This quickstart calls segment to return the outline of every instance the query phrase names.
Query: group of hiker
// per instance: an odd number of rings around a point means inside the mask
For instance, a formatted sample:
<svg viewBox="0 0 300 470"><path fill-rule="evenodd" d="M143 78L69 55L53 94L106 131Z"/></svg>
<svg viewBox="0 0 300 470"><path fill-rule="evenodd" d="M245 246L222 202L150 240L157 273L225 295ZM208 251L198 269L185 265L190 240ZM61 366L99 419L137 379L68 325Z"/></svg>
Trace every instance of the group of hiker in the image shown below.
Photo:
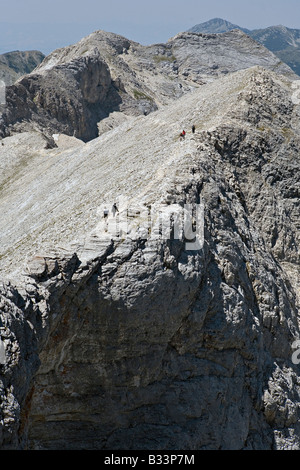
<svg viewBox="0 0 300 470"><path fill-rule="evenodd" d="M180 134L180 140L184 140L186 135L186 131L184 129ZM193 125L192 128L192 132L194 135L195 131L195 125Z"/></svg>

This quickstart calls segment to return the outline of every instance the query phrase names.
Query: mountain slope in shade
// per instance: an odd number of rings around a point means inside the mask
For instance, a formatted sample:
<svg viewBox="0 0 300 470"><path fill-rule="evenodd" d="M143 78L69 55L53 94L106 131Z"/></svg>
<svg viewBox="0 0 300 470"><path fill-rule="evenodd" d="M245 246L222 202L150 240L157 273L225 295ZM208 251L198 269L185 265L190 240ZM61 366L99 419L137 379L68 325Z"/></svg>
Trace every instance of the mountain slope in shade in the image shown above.
<svg viewBox="0 0 300 470"><path fill-rule="evenodd" d="M208 21L194 26L187 31L192 32L200 32L205 34L214 33L222 33L230 31L235 29L239 29L246 33L247 33L251 32L247 29L243 28L228 21L220 18L215 18L213 19Z"/></svg>
<svg viewBox="0 0 300 470"><path fill-rule="evenodd" d="M0 367L0 449L57 450L269 450L300 450L300 370L292 361L294 341L300 338L299 315L299 219L299 155L300 137L299 106L292 105L293 81L259 66L218 77L151 114L137 116L88 143L72 141L72 147L49 149L39 132L19 134L3 139L0 149L0 225L1 229L0 266L5 281L0 281L0 333L5 346L5 364ZM201 250L188 250L183 236L166 238L158 225L162 213L168 210L173 234L175 217L169 210L200 202L204 204L204 244ZM127 197L128 205L118 205L119 217L130 218L132 230L113 237L108 225L114 221L112 208L121 196ZM157 224L145 233L150 210ZM180 142L178 132L184 127L187 132L185 140Z"/></svg>

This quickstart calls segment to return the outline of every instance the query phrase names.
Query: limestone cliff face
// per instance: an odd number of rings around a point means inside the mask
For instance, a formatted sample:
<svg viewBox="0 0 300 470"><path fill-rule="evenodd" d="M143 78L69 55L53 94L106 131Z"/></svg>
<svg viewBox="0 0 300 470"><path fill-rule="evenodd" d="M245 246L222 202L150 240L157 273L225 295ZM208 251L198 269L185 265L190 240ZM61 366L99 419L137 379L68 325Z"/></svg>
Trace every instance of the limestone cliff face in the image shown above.
<svg viewBox="0 0 300 470"><path fill-rule="evenodd" d="M300 369L292 360L294 342L300 338L299 323L299 106L292 101L294 91L291 79L258 67L254 67L217 78L154 113L134 117L86 144L73 139L71 145L49 148L49 141L37 131L4 138L0 151L0 160L5 170L0 181L0 209L1 240L0 333L7 360L0 367L0 445L2 449L300 449ZM172 206L196 205L202 202L204 209L204 244L198 249L188 250L185 237L163 237L160 232L142 233L143 210L153 209L155 213ZM110 209L120 196L127 197L129 212L138 232L107 238L98 229L104 218L103 206ZM82 77L82 90L89 101L92 97ZM178 136L183 127L187 130L186 140L180 141ZM99 75L107 69L98 65ZM193 124L197 127L194 135L190 130Z"/></svg>
<svg viewBox="0 0 300 470"><path fill-rule="evenodd" d="M119 113L117 123L125 116L147 115L162 106L166 105L198 87L225 74L257 65L261 65L268 69L293 77L294 73L273 54L240 31L233 31L220 35L207 35L192 33L180 33L166 43L144 46L112 33L97 31L74 45L57 50L50 54L34 72L22 78L13 86L7 89L6 105L0 123L0 136L5 137L17 131L30 131L38 129L50 137L54 133L64 133L86 141L92 140L105 130L115 126L112 113ZM104 125L98 126L103 120L108 121Z"/></svg>
<svg viewBox="0 0 300 470"><path fill-rule="evenodd" d="M31 72L42 62L45 57L44 54L39 51L15 51L11 52L8 52L0 55L0 80L3 80L6 86L12 85L15 81L23 75Z"/></svg>

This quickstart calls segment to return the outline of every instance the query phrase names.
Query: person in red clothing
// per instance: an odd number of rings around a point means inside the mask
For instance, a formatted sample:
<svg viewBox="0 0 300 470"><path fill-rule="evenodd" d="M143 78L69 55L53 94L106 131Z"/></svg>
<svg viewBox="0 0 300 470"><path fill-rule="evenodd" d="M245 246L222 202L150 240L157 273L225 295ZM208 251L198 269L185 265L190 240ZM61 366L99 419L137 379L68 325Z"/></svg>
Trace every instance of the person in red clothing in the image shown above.
<svg viewBox="0 0 300 470"><path fill-rule="evenodd" d="M186 133L185 130L183 130L180 135L180 140L184 140L185 138Z"/></svg>

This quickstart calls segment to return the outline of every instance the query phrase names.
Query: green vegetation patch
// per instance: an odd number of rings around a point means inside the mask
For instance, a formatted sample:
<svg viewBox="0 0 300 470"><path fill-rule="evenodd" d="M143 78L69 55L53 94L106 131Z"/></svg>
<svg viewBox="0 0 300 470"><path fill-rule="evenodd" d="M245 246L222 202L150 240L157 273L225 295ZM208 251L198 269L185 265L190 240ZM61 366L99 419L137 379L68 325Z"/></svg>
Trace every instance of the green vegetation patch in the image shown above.
<svg viewBox="0 0 300 470"><path fill-rule="evenodd" d="M134 91L133 89L133 94L135 99L138 100L147 100L152 102L153 100L153 98L152 98L148 95L140 91L135 89Z"/></svg>

